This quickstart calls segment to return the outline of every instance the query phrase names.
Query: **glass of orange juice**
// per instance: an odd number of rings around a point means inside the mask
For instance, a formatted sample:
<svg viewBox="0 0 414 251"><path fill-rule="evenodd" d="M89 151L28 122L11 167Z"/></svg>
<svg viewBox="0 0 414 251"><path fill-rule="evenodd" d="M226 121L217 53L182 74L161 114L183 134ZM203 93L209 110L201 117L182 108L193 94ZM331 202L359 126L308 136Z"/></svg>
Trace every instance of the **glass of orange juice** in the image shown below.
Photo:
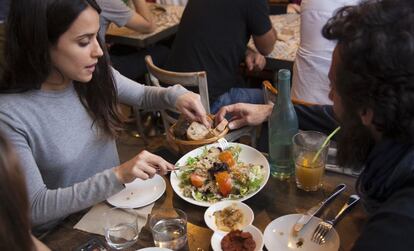
<svg viewBox="0 0 414 251"><path fill-rule="evenodd" d="M325 166L327 158L329 143L322 149L319 155L315 158L318 151L322 146L327 137L325 134L315 131L302 131L293 136L293 146L295 165L296 183L298 188L308 191L317 191L322 185L322 179L324 174Z"/></svg>

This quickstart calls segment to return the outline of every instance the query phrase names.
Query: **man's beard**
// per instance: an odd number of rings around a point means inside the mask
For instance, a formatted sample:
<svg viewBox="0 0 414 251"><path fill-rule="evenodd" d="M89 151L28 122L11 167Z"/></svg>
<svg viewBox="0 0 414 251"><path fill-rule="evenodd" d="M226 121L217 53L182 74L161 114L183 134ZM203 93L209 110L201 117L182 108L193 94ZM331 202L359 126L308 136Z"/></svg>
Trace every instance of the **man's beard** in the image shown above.
<svg viewBox="0 0 414 251"><path fill-rule="evenodd" d="M337 138L337 145L338 149L337 154L337 162L340 166L354 168L352 169L358 170L362 168L371 150L375 143L371 133L368 128L363 125L359 116L355 115L351 112L344 111L344 114L349 114L343 116L340 123L341 127L340 133Z"/></svg>

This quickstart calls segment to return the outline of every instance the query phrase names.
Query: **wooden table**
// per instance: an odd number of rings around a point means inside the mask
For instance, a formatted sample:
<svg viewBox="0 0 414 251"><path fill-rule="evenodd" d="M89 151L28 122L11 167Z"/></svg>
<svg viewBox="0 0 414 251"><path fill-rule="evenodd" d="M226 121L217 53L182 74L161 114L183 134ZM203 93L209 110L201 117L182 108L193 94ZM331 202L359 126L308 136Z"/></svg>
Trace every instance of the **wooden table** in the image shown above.
<svg viewBox="0 0 414 251"><path fill-rule="evenodd" d="M348 185L346 191L335 200L324 212L322 216L329 217L334 216L339 209L346 201L348 196L354 192L354 188L355 178L331 172L327 172L324 181L324 187L316 192L305 192L297 189L293 180L289 181L280 181L271 177L266 185L260 192L250 199L245 201L253 210L255 214L255 218L253 224L263 232L268 224L276 218L288 214L303 212L327 196L337 184L344 183ZM211 250L210 239L213 233L204 223L203 216L206 208L193 205L183 200L173 192L172 188L169 183L169 177L166 177L167 183L167 188L166 192L156 203L153 210L162 207L173 207L182 209L188 214L188 246L183 250L198 251L204 251ZM82 212L69 217L56 229L42 239L48 246L54 250L72 250L85 242L90 238L95 235L77 230L73 229L73 227L85 212ZM345 251L350 250L354 242L358 237L364 223L366 217L360 205L358 205L335 226L341 240L341 250ZM152 236L148 227L146 225L141 231L139 239L135 247L127 250L135 250L144 247L153 246ZM98 236L103 240L104 236Z"/></svg>
<svg viewBox="0 0 414 251"><path fill-rule="evenodd" d="M156 29L154 32L147 34L142 33L129 29L125 27L118 27L114 24L109 25L108 29L106 33L106 41L110 43L115 43L127 45L136 47L145 48L154 44L176 33L178 29L178 25L181 19L182 14L184 10L183 6L164 5L154 4L149 4L149 7L154 16L156 25Z"/></svg>

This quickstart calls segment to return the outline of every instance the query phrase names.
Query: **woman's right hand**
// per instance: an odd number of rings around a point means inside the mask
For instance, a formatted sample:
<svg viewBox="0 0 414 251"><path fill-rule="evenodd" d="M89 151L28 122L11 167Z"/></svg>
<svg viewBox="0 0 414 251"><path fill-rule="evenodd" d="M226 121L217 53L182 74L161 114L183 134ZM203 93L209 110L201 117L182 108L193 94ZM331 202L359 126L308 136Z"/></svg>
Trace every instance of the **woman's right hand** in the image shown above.
<svg viewBox="0 0 414 251"><path fill-rule="evenodd" d="M153 177L157 173L164 175L166 174L168 170L174 170L174 165L168 162L161 157L153 154L145 150L144 150L130 160L114 168L113 170L116 176L120 182L125 183L129 183L138 178L145 180Z"/></svg>

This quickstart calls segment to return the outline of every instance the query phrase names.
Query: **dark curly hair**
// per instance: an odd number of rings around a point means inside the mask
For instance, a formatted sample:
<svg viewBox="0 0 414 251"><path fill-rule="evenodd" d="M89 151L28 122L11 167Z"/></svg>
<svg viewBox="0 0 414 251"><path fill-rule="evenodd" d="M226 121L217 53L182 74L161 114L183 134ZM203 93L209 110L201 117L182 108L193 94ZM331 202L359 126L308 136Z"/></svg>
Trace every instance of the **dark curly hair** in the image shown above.
<svg viewBox="0 0 414 251"><path fill-rule="evenodd" d="M322 33L325 38L338 41L337 47L341 64L337 70L337 79L335 85L337 92L342 100L342 105L348 113L358 114L359 110L372 109L374 115L373 123L377 130L386 138L391 138L404 141L408 143L414 143L414 1L400 0L369 0L361 2L358 6L350 6L339 9L323 28Z"/></svg>

